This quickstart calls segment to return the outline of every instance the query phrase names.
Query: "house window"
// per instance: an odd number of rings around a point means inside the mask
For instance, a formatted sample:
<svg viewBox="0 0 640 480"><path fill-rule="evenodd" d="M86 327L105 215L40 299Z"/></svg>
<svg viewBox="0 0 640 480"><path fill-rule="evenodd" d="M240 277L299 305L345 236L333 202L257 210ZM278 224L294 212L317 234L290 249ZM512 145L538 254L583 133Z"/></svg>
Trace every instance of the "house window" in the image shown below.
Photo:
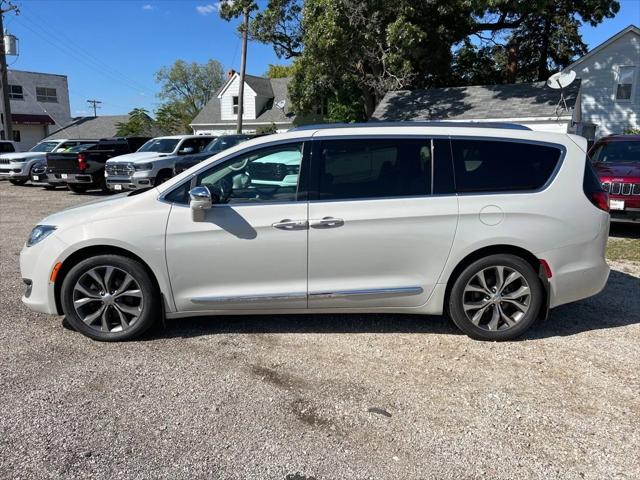
<svg viewBox="0 0 640 480"><path fill-rule="evenodd" d="M58 102L56 89L47 87L36 87L36 96L38 102L57 103Z"/></svg>
<svg viewBox="0 0 640 480"><path fill-rule="evenodd" d="M616 100L631 100L633 87L633 83L635 72L635 66L623 66L618 68L618 77L616 87Z"/></svg>
<svg viewBox="0 0 640 480"><path fill-rule="evenodd" d="M239 97L237 96L233 96L233 113L234 115L238 115L239 109Z"/></svg>
<svg viewBox="0 0 640 480"><path fill-rule="evenodd" d="M328 98L324 96L320 104L315 106L314 111L315 114L319 115L324 116L328 115Z"/></svg>
<svg viewBox="0 0 640 480"><path fill-rule="evenodd" d="M22 86L18 85L10 85L9 88L9 98L15 100L24 100L23 90Z"/></svg>
<svg viewBox="0 0 640 480"><path fill-rule="evenodd" d="M12 130L13 137L13 141L16 142L21 142L21 135L20 130Z"/></svg>

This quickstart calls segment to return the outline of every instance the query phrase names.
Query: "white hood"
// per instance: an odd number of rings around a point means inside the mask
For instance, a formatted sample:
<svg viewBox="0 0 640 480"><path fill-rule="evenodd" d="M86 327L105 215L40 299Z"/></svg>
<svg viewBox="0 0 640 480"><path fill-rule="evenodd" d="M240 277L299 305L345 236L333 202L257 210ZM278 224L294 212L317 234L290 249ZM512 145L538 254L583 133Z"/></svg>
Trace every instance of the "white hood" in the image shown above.
<svg viewBox="0 0 640 480"><path fill-rule="evenodd" d="M164 157L171 156L172 154L153 152L135 152L128 154L122 155L109 159L107 163L143 163Z"/></svg>
<svg viewBox="0 0 640 480"><path fill-rule="evenodd" d="M45 158L47 152L23 152L21 153L8 153L0 155L0 158L14 161L16 160L21 161L34 159L41 158Z"/></svg>

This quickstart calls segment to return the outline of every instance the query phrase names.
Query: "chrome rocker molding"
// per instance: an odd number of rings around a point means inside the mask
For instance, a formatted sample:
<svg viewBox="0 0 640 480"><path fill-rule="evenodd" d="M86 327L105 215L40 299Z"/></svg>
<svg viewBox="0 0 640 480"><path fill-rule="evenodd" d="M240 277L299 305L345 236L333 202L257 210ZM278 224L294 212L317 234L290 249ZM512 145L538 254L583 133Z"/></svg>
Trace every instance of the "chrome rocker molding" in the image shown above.
<svg viewBox="0 0 640 480"><path fill-rule="evenodd" d="M348 298L373 295L382 296L403 296L418 295L423 293L422 287L402 287L400 288L390 288L342 291L330 292L319 292L309 293L308 297L313 299L332 298ZM218 297L214 296L196 297L192 298L191 302L197 304L222 303L231 302L235 303L242 302L278 301L283 300L295 300L307 297L307 293L289 293L291 294L273 295L269 294L263 295L241 296L228 296Z"/></svg>

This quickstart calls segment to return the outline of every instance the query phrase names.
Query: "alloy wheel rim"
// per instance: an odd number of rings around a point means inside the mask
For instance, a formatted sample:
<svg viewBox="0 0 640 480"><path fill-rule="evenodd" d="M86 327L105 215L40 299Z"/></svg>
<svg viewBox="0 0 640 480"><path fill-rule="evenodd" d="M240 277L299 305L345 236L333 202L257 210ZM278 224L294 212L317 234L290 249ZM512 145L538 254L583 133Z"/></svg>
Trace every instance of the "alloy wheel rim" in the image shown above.
<svg viewBox="0 0 640 480"><path fill-rule="evenodd" d="M474 325L488 331L504 331L512 328L519 323L529 310L531 303L531 290L529 284L522 274L515 269L507 266L498 265L485 268L473 275L466 285L463 292L463 308L466 316Z"/></svg>
<svg viewBox="0 0 640 480"><path fill-rule="evenodd" d="M115 333L127 330L134 326L142 314L144 301L143 293L137 281L128 273L117 267L107 265L92 268L81 275L74 286L73 295L73 301L75 312L86 325L95 330L105 333Z"/></svg>

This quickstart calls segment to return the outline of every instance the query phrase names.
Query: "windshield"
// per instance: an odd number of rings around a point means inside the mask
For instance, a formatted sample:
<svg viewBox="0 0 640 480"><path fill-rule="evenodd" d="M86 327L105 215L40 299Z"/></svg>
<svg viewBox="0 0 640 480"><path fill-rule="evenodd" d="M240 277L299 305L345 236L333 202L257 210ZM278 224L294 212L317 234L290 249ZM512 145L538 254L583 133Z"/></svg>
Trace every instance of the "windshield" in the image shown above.
<svg viewBox="0 0 640 480"><path fill-rule="evenodd" d="M602 143L601 145L597 146L591 157L593 162L613 163L623 163L640 162L640 141L633 141L614 141Z"/></svg>
<svg viewBox="0 0 640 480"><path fill-rule="evenodd" d="M149 152L166 153L170 153L174 151L180 139L161 138L150 140L143 145L137 152Z"/></svg>
<svg viewBox="0 0 640 480"><path fill-rule="evenodd" d="M229 136L227 137L222 136L209 143L203 151L206 152L219 152L236 145L246 139L242 137Z"/></svg>
<svg viewBox="0 0 640 480"><path fill-rule="evenodd" d="M32 152L52 152L53 150L60 142L43 142L36 145L29 150Z"/></svg>

